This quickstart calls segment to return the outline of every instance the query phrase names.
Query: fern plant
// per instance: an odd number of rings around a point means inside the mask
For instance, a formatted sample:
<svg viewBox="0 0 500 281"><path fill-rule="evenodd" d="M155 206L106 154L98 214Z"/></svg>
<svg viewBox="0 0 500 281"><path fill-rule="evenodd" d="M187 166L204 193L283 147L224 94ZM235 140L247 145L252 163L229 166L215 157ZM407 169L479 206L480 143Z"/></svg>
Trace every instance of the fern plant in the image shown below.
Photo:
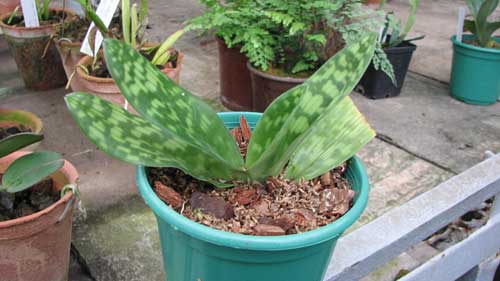
<svg viewBox="0 0 500 281"><path fill-rule="evenodd" d="M465 20L464 25L465 30L470 31L474 35L474 39L477 44L482 47L487 48L494 48L496 44L496 46L500 49L500 44L493 40L493 35L495 31L500 29L500 21L490 22L489 23L488 18L495 10L499 4L499 0L466 0L470 12L472 13L473 20Z"/></svg>
<svg viewBox="0 0 500 281"><path fill-rule="evenodd" d="M269 176L277 176L284 168L286 177L292 179L311 179L339 165L351 157L374 136L374 132L348 96L366 69L374 53L376 34L370 33L338 52L304 83L290 90L276 99L264 113L255 130L249 144L246 160L243 159L234 140L217 115L209 106L164 75L129 45L114 39L105 39L104 52L108 68L124 96L140 115L133 115L118 106L92 95L77 92L66 96L67 107L83 132L102 150L112 156L133 164L154 167L175 167L198 179L210 182L219 187L228 187L235 181L263 181Z"/></svg>
<svg viewBox="0 0 500 281"><path fill-rule="evenodd" d="M368 30L377 31L377 26L381 26L382 22L381 12L363 10L359 0L342 0L338 1L322 0L299 0L295 1L281 0L260 0L256 1L242 0L223 1L219 0L200 0L206 7L205 13L201 16L191 20L188 29L197 29L205 31L214 30L219 37L231 48L237 45L241 45L241 50L254 66L264 71L272 69L279 69L287 75L294 75L302 73L309 74L323 65L328 59L345 46L347 41L357 41L362 34Z"/></svg>

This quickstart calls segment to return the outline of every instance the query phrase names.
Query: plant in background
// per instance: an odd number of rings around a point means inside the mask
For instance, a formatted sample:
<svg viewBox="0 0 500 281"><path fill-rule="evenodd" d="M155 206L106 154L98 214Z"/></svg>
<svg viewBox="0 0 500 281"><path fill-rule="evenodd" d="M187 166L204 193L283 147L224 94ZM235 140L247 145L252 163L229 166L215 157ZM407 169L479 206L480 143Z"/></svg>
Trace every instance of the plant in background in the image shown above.
<svg viewBox="0 0 500 281"><path fill-rule="evenodd" d="M39 151L29 153L17 159L10 165L2 176L0 187L0 193L6 192L11 193L20 192L38 183L48 176L60 169L63 165L64 161L59 153L47 151ZM43 140L43 135L31 133L19 133L0 140L0 158L10 154L32 144Z"/></svg>
<svg viewBox="0 0 500 281"><path fill-rule="evenodd" d="M134 48L148 55L154 55L151 61L154 65L163 66L171 59L172 55L171 49L173 45L183 34L185 30L180 30L169 36L162 44L151 47L144 47L144 36L147 23L147 13L148 5L147 0L140 0L139 10L136 2L131 5L129 0L122 0L121 11L121 17L123 37L124 42ZM82 6L87 17L94 23L96 27L101 33L105 37L117 38L118 36L110 31L95 12L89 0L78 0ZM99 56L93 56L97 59ZM94 53L98 52L94 49ZM93 37L95 37L95 30Z"/></svg>
<svg viewBox="0 0 500 281"><path fill-rule="evenodd" d="M229 48L240 45L251 63L258 68L264 71L270 71L290 75L303 73L307 75L316 70L332 56L344 47L346 43L353 42L360 39L361 34L368 30L376 31L372 28L381 24L380 12L362 10L360 0L331 1L327 0L300 0L296 1L278 0L262 0L256 1L240 0L226 1L200 0L206 7L206 12L201 16L191 20L188 29L215 30L216 34L225 41Z"/></svg>
<svg viewBox="0 0 500 281"><path fill-rule="evenodd" d="M384 48L388 48L397 46L404 42L409 42L422 39L425 37L421 36L415 38L407 39L405 38L413 26L415 21L416 14L419 6L420 0L409 0L410 8L408 19L403 30L402 27L402 23L400 19L396 18L393 12L387 13L386 18L385 25L381 33L379 38L380 42ZM384 7L386 0L383 0L380 4L380 8Z"/></svg>
<svg viewBox="0 0 500 281"><path fill-rule="evenodd" d="M229 187L236 181L263 181L269 176L277 176L283 169L286 177L294 180L314 178L339 165L351 157L375 135L348 95L353 89L370 62L374 52L376 35L370 32L356 42L349 44L328 61L304 83L290 90L276 99L264 113L253 134L244 161L234 140L222 121L209 106L169 79L130 46L117 40L106 39L104 43L104 54L110 71L122 93L140 115L133 115L120 107L95 96L84 93L73 93L66 96L66 102L69 110L83 132L101 149L112 156L129 163L154 167L175 167L198 179L210 182L219 187Z"/></svg>
<svg viewBox="0 0 500 281"><path fill-rule="evenodd" d="M496 30L500 29L500 21L489 22L488 18L495 10L499 4L499 0L467 0L466 2L474 20L465 20L464 25L464 30L471 32L474 36L474 42L480 46L484 48L500 48L500 44L493 40L493 34Z"/></svg>

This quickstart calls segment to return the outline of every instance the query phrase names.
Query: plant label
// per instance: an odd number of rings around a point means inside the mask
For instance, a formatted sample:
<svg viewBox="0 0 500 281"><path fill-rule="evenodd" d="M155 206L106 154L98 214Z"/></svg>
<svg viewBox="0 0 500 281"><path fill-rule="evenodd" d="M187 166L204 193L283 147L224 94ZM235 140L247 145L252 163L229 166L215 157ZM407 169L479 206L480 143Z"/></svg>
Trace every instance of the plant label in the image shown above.
<svg viewBox="0 0 500 281"><path fill-rule="evenodd" d="M458 14L457 31L456 35L456 39L458 42L462 42L462 38L464 25L465 13L465 8L463 7L459 7Z"/></svg>
<svg viewBox="0 0 500 281"><path fill-rule="evenodd" d="M96 11L96 13L108 28L111 22L111 21L120 1L121 0L104 0L106 1L101 1ZM89 28L85 38L82 44L80 51L81 52L90 56L94 56L92 49L89 42L92 31L95 25L92 23ZM94 49L97 53L103 41L103 36L98 30L95 35L94 45Z"/></svg>
<svg viewBox="0 0 500 281"><path fill-rule="evenodd" d="M38 18L38 12L36 8L35 0L21 0L21 5L23 13L26 28L27 27L38 27L40 26Z"/></svg>

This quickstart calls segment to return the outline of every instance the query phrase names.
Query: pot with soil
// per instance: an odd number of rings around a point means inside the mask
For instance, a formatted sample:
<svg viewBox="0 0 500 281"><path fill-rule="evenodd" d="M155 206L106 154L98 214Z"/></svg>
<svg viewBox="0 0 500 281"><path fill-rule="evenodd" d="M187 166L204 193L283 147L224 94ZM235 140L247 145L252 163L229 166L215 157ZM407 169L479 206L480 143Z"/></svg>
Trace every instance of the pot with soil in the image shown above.
<svg viewBox="0 0 500 281"><path fill-rule="evenodd" d="M401 44L393 47L384 48L384 51L393 67L394 71L394 75L396 82L395 86L391 79L384 71L375 69L375 68L372 62L360 81L357 89L362 94L372 99L379 99L399 96L404 83L405 78L408 71L412 56L417 46L409 42L402 42Z"/></svg>
<svg viewBox="0 0 500 281"><path fill-rule="evenodd" d="M236 46L232 48L228 48L224 41L220 38L216 37L218 46L219 58L220 88L221 101L224 106L232 110L241 111L253 111L253 101L251 87L252 87L250 73L246 65L248 61L247 57L241 52L241 46Z"/></svg>
<svg viewBox="0 0 500 281"><path fill-rule="evenodd" d="M28 28L24 26L24 20L22 14L15 16L10 24L6 24L11 14L2 15L0 21L0 26L23 79L26 87L35 90L47 90L63 86L67 82L63 66L54 44L51 39L57 31L66 12L56 9L50 11L49 20L39 22L41 27Z"/></svg>
<svg viewBox="0 0 500 281"><path fill-rule="evenodd" d="M302 187L280 178L270 178L265 186L247 186L218 191L201 182L183 174L179 169L155 169L138 166L137 171L137 181L141 195L154 212L157 218L164 258L164 267L169 280L206 280L233 281L236 275L240 281L258 280L265 281L317 281L322 280L336 241L346 229L356 221L366 206L369 190L367 175L360 160L355 157L347 161L346 165L332 170L321 177L304 183ZM237 125L241 114L245 116L250 127L254 128L261 115L259 113L218 113L230 130ZM168 197L172 189L183 190L182 197ZM321 200L331 196L337 200L333 206ZM319 190L317 197L310 192L315 184ZM318 213L311 212L311 204L317 204ZM168 206L162 199L167 200ZM281 214L278 210L284 210Z"/></svg>
<svg viewBox="0 0 500 281"><path fill-rule="evenodd" d="M250 72L252 87L252 91L254 110L258 112L264 112L267 107L278 97L290 89L302 83L308 79L304 78L301 78L282 76L268 72L264 72L255 68L249 63L247 63L247 67Z"/></svg>
<svg viewBox="0 0 500 281"><path fill-rule="evenodd" d="M87 73L85 69L90 70L94 58L89 56L85 56L79 61L78 65L83 65L83 68L78 66L76 68L76 73L75 78L78 79L83 91L91 93L121 106L125 106L125 98L121 95L120 90L108 71L105 64L102 60L98 60L97 65L91 73ZM177 83L180 83L180 76L183 58L183 53L175 50L176 54L171 61L159 69L167 76ZM156 45L151 43L150 47Z"/></svg>
<svg viewBox="0 0 500 281"><path fill-rule="evenodd" d="M87 29L90 23L87 19L76 16L73 18L75 19L67 20L59 31L59 38L55 39L55 44L60 57L63 64L64 70L68 79L72 76L75 71L76 64L85 56L80 51ZM80 91L84 89L78 79L74 78L70 82L73 91Z"/></svg>
<svg viewBox="0 0 500 281"><path fill-rule="evenodd" d="M60 194L61 189L68 184L75 184L78 176L74 167L67 160L61 169L48 178L26 190L15 193L15 197L11 206L0 206L0 268L2 268L1 280L18 281L34 280L47 281L67 281L72 228L72 211L76 199L72 192L67 192L61 199ZM4 173L9 165L28 152L15 152L0 159L0 174ZM12 194L0 193L11 198ZM4 197L1 203L5 203Z"/></svg>
<svg viewBox="0 0 500 281"><path fill-rule="evenodd" d="M476 105L487 105L495 103L500 96L500 49L496 48L485 48L473 44L474 35L463 35L463 42L456 41L456 35L451 38L453 45L453 58L450 85L450 92L453 97L466 103ZM500 37L496 37L494 39L500 47Z"/></svg>
<svg viewBox="0 0 500 281"><path fill-rule="evenodd" d="M43 124L40 118L30 112L20 110L2 109L0 107L0 140L1 140L12 135L29 132L39 134L42 132ZM33 144L24 150L33 150L36 148L37 144Z"/></svg>

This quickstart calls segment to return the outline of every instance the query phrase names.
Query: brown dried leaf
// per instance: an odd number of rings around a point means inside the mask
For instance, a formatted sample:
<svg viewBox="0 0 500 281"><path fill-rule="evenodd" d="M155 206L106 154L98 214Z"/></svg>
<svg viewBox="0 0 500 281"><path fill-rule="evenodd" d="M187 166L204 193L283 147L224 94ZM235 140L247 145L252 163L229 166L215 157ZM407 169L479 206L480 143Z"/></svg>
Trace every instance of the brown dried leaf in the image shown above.
<svg viewBox="0 0 500 281"><path fill-rule="evenodd" d="M242 115L240 117L240 126L243 138L245 142L246 143L248 144L251 137L251 130L247 122L246 118Z"/></svg>

